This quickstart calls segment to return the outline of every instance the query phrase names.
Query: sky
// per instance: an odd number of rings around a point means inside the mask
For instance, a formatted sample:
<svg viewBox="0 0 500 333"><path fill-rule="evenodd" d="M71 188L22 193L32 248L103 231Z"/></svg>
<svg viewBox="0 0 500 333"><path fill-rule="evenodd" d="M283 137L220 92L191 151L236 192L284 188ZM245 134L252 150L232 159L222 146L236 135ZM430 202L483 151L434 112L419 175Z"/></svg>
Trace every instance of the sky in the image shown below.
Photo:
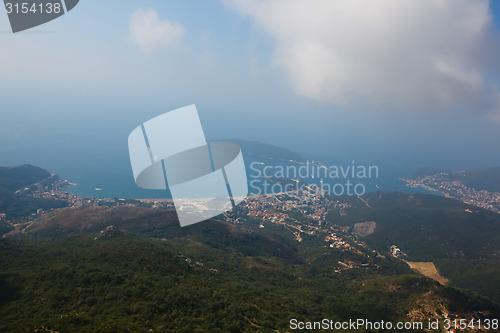
<svg viewBox="0 0 500 333"><path fill-rule="evenodd" d="M372 0L292 0L152 1L82 0L72 11L51 22L24 32L12 34L5 10L0 8L0 165L31 163L65 174L71 169L95 161L112 163L115 155L127 156L127 136L139 123L176 108L196 103L207 138L256 140L289 148L309 158L336 161L360 160L411 169L428 166L458 169L500 165L500 1L472 0Z"/></svg>

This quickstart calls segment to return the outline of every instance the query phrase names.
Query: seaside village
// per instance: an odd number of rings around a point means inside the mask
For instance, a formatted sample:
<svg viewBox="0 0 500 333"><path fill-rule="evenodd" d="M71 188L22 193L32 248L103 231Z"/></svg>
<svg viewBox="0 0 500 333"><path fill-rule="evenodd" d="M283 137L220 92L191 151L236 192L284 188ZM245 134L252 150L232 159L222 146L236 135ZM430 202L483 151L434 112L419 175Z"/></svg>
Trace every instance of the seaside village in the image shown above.
<svg viewBox="0 0 500 333"><path fill-rule="evenodd" d="M234 209L217 217L232 223L239 224L249 221L257 221L260 228L264 228L270 223L282 226L291 232L298 242L302 242L304 235L318 235L324 238L326 247L359 254L365 256L368 248L364 243L350 233L349 227L336 225L326 220L329 209L337 209L342 210L348 208L349 204L332 199L325 190L319 188L314 185L307 185L298 190L277 194L269 194L250 196ZM61 180L57 175L52 175L52 179L18 190L15 194L31 196L37 198L51 198L65 201L69 207L92 206L134 206L169 209L174 209L173 200L163 199L159 200L151 199L140 200L117 198L96 198L82 197L69 193L63 189L73 184L65 180ZM32 214L24 223L35 220L39 217L49 213L39 208L36 213ZM0 212L0 219L13 227L15 222L8 219L6 214Z"/></svg>

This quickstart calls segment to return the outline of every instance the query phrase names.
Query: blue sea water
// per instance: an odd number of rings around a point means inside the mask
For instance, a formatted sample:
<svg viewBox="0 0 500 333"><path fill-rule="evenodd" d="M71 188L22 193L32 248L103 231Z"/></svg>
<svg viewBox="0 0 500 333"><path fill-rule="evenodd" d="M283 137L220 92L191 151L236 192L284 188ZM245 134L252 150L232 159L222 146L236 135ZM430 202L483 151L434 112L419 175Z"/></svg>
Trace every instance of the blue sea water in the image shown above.
<svg viewBox="0 0 500 333"><path fill-rule="evenodd" d="M411 176L411 172L397 169L396 167L378 165L354 161L330 163L322 162L330 170L322 169L318 166L318 160L300 164L253 156L244 155L250 194L260 194L276 192L281 192L284 188L264 180L259 176L280 176L284 173L285 177L297 179L304 183L322 186L338 195L343 194L354 194L359 192L366 193L379 191L428 192L422 189L409 188L398 178ZM67 192L81 196L105 198L171 198L170 192L166 190L146 190L139 187L135 184L127 154L123 156L117 156L115 160L109 161L101 161L98 168L90 166L81 168L72 168L61 170L62 177L78 185L68 187ZM372 166L371 178L366 172L366 177L357 177L358 170L367 169ZM330 177L334 168L338 170L337 177ZM344 177L342 170L349 175ZM353 178L352 167L355 171ZM286 189L297 189L292 187Z"/></svg>
<svg viewBox="0 0 500 333"><path fill-rule="evenodd" d="M135 123L116 127L109 130L110 122L103 122L99 119L88 118L85 125L69 126L67 122L59 122L54 118L49 128L41 127L17 136L12 133L8 136L4 136L0 148L0 165L4 166L25 164L26 163L38 166L60 175L60 177L78 185L68 187L67 191L74 194L87 197L120 198L170 198L169 190L146 190L135 186L128 153L127 138ZM364 160L358 157L374 155L357 152L356 159L349 150L339 157L339 149L335 145L329 148L310 146L314 148L298 149L291 142L290 145L281 145L304 156L310 161L321 162L326 166L348 167L352 165L361 166L377 165L378 169L378 177L355 180L364 184L366 192L387 191L396 191L413 192L422 190L406 187L399 177L411 177L414 170L424 166L441 166L432 161L413 160L402 163L404 159L400 158L393 163L389 157L397 155L385 146L378 160L368 158ZM245 155L243 151L248 177L254 172L251 167L252 162L261 162L264 166L291 165L285 162ZM324 183L337 184L350 179L326 179ZM318 184L319 179L300 179L305 182Z"/></svg>

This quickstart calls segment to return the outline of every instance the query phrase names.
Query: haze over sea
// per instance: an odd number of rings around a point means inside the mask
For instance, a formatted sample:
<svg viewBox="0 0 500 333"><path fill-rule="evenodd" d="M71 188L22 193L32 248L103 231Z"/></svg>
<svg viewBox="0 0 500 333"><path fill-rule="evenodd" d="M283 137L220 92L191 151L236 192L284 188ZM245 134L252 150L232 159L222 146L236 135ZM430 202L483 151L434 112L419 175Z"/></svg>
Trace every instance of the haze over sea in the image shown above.
<svg viewBox="0 0 500 333"><path fill-rule="evenodd" d="M62 114L43 127L33 127L28 131L24 131L25 137L15 136L6 138L10 143L0 147L2 165L15 165L27 163L42 167L78 185L69 187L68 191L77 195L94 197L145 198L160 198L171 197L167 191L144 190L136 186L132 174L128 153L127 140L129 132L137 125L130 121L118 121L114 118L94 117L79 119L78 126L68 126L69 120ZM347 167L351 165L376 165L380 173L378 178L362 180L367 192L382 191L418 191L405 186L398 178L411 176L416 169L426 166L433 166L457 169L477 166L476 164L450 160L444 154L442 159L435 158L440 155L427 149L418 154L406 149L387 146L375 152L367 133L345 133L344 145L338 141L338 133L333 133L333 138L327 133L316 133L315 137L296 137L292 131L277 130L268 132L264 138L259 138L259 133L252 131L239 133L246 135L242 139L256 140L274 144L297 152L310 161L321 162L327 166ZM254 161L263 162L267 165L276 165L276 161L244 155L248 173L251 177L250 163ZM212 122L206 121L205 132L208 138L214 131ZM217 137L213 140L236 137L234 129L228 126L227 131L230 136L225 138ZM337 179L336 182L345 183L345 179ZM424 160L424 155L431 155L430 159ZM308 126L304 125L303 131L309 131ZM200 116L203 120L204 113L200 111ZM18 139L17 143L9 139ZM146 116L141 121L147 120Z"/></svg>
<svg viewBox="0 0 500 333"><path fill-rule="evenodd" d="M135 187L128 158L127 137L134 128L153 117L186 105L196 104L207 139L239 139L262 142L284 147L327 165L357 164L379 166L381 190L405 190L397 179L425 166L452 169L500 166L500 98L500 1L457 0L453 1L423 1L370 3L370 11L360 10L357 1L317 1L305 7L301 1L282 2L199 1L196 6L202 15L193 15L192 4L181 1L153 1L145 8L135 2L106 1L98 13L90 2L80 2L78 9L31 32L15 34L2 34L1 62L0 165L34 164L80 185L74 191L79 194L104 196L149 197L157 195ZM11 31L7 15L0 15L0 31ZM342 20L348 12L350 20ZM304 19L317 16L319 20Z"/></svg>

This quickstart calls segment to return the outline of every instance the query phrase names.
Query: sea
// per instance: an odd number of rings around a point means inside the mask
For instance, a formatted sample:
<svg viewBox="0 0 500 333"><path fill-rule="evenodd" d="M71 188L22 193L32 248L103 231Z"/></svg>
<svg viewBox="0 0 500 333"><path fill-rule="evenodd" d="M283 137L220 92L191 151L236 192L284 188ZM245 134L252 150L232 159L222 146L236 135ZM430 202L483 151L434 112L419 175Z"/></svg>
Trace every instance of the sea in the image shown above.
<svg viewBox="0 0 500 333"><path fill-rule="evenodd" d="M244 155L245 166L248 181L249 195L280 193L286 191L303 189L303 185L313 185L317 188L322 188L334 195L362 195L368 193L380 191L392 191L430 193L426 190L408 187L401 179L402 177L413 178L412 170L402 170L395 166L374 164L362 161L348 160L343 161L327 162L312 159L299 162L278 160L251 155ZM120 158L115 161L100 161L99 167L73 168L61 170L60 176L74 184L65 189L70 193L85 197L138 199L171 198L170 190L149 190L138 187L135 182L127 155ZM285 182L278 182L283 177L289 180L287 187Z"/></svg>

